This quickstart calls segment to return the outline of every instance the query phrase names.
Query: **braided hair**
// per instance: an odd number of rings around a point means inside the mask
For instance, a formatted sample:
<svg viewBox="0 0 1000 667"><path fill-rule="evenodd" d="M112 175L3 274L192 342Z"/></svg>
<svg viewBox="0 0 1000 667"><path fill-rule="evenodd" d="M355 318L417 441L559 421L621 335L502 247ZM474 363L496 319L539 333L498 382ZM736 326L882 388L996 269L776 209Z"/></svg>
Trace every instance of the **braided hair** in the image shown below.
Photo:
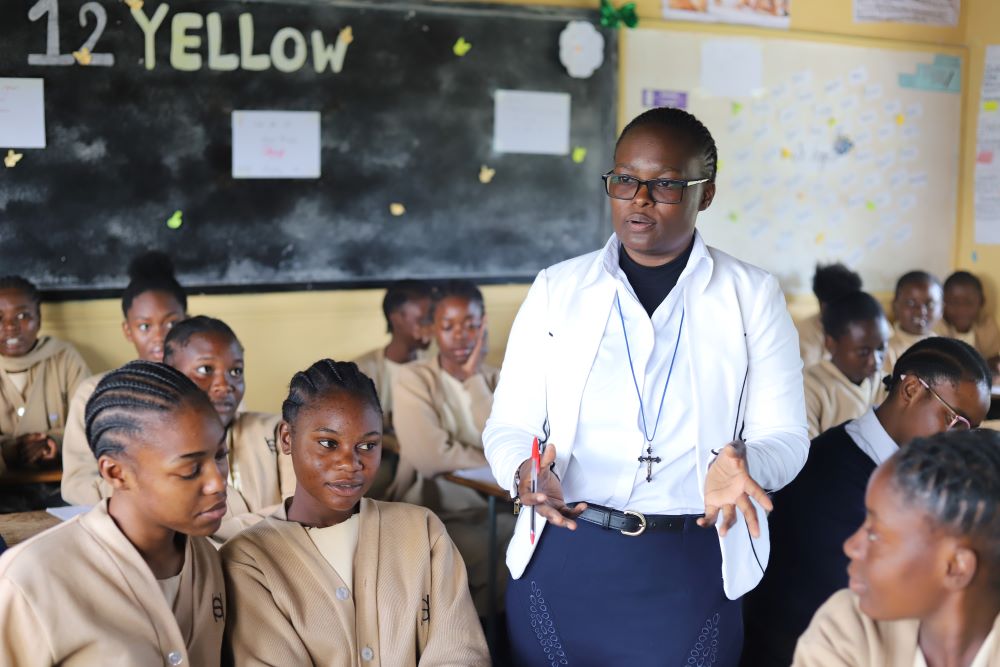
<svg viewBox="0 0 1000 667"><path fill-rule="evenodd" d="M164 253L156 251L150 251L134 258L130 263L128 269L130 280L122 296L122 309L126 319L135 299L142 294L151 291L167 293L180 305L183 311L187 312L187 295L185 291L175 278L174 266L169 256Z"/></svg>
<svg viewBox="0 0 1000 667"><path fill-rule="evenodd" d="M0 290L15 290L20 292L26 296L36 307L39 307L41 302L41 296L36 286L28 280L20 276L14 275L0 276Z"/></svg>
<svg viewBox="0 0 1000 667"><path fill-rule="evenodd" d="M296 418L300 409L320 397L332 392L340 391L345 392L365 402L383 418L381 404L373 381L359 369L354 362L333 361L327 358L316 362L307 369L296 373L290 383L288 396L282 404L282 419L291 425Z"/></svg>
<svg viewBox="0 0 1000 667"><path fill-rule="evenodd" d="M812 289L820 304L828 304L849 294L860 291L862 287L862 278L856 273L839 262L834 264L824 265L817 265L812 282Z"/></svg>
<svg viewBox="0 0 1000 667"><path fill-rule="evenodd" d="M717 172L718 156L716 144L708 128L693 115L681 109L666 107L660 107L647 110L629 122L620 135L616 144L616 149L623 139L631 130L641 127L651 126L674 131L691 139L702 155L705 165L705 177L714 183Z"/></svg>
<svg viewBox="0 0 1000 667"><path fill-rule="evenodd" d="M171 328L164 341L164 362L169 364L173 361L173 357L186 347L192 336L203 333L216 333L229 338L239 344L239 341L235 333L226 323L221 320L203 315L199 315L179 322Z"/></svg>
<svg viewBox="0 0 1000 667"><path fill-rule="evenodd" d="M1000 587L1000 479L1000 432L984 429L969 431L944 432L931 437L918 439L898 451L891 459L890 478L909 503L917 504L928 513L934 522L952 533L973 538L980 560L989 562L994 588Z"/></svg>
<svg viewBox="0 0 1000 667"><path fill-rule="evenodd" d="M101 379L86 405L85 418L85 430L87 441L96 459L105 454L114 455L124 451L130 439L142 433L146 427L143 422L143 416L150 412L163 414L171 412L186 404L204 404L205 409L211 409L206 396L192 381L179 371L165 364L141 360L136 360L110 372Z"/></svg>
<svg viewBox="0 0 1000 667"><path fill-rule="evenodd" d="M932 385L939 382L947 382L955 386L964 381L972 382L979 386L989 387L991 383L991 372L987 363L973 347L962 341L945 337L932 337L917 342L903 353L897 361L890 375L886 376L883 381L887 389L891 392L901 384L902 375L916 375Z"/></svg>
<svg viewBox="0 0 1000 667"><path fill-rule="evenodd" d="M390 319L391 314L401 309L406 303L431 298L432 294L432 288L430 284L421 280L406 279L397 281L391 284L387 290L382 303L382 308L387 324L387 332L392 334L392 325Z"/></svg>
<svg viewBox="0 0 1000 667"><path fill-rule="evenodd" d="M430 318L433 319L435 311L439 303L447 298L458 298L466 300L470 303L477 303L485 314L485 303L482 293L476 285L472 281L461 279L450 279L442 282L436 285L433 291L431 301L431 307L429 313Z"/></svg>

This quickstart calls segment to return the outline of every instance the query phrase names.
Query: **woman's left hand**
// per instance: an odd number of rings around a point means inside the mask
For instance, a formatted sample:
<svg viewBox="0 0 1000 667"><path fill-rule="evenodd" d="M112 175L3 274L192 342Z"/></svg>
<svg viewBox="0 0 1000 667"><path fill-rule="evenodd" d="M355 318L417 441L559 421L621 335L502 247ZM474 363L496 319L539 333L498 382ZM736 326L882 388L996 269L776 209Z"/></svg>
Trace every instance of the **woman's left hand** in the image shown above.
<svg viewBox="0 0 1000 667"><path fill-rule="evenodd" d="M723 520L719 528L720 535L725 536L736 521L736 512L737 508L743 513L752 537L757 538L761 534L756 511L750 499L754 499L769 513L773 508L773 504L764 489L752 479L749 473L746 460L746 445L741 441L737 440L725 446L708 468L705 483L705 516L697 520L701 527L710 527L716 523L719 513L722 513Z"/></svg>

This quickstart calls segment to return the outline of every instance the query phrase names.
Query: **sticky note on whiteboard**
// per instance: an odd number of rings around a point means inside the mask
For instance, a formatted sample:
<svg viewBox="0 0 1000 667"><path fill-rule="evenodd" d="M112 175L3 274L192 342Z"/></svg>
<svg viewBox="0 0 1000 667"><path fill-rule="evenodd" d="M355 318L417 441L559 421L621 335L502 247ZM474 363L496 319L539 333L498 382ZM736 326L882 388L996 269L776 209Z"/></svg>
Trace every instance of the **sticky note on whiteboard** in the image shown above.
<svg viewBox="0 0 1000 667"><path fill-rule="evenodd" d="M568 155L570 150L570 133L571 99L569 94L565 93L507 90L497 90L495 94L495 106L493 148L497 153L512 153Z"/></svg>
<svg viewBox="0 0 1000 667"><path fill-rule="evenodd" d="M44 81L40 78L0 78L0 147L22 149L45 148L46 144L45 130Z"/></svg>
<svg viewBox="0 0 1000 667"><path fill-rule="evenodd" d="M237 179L304 179L319 178L321 174L320 154L321 144L321 125L319 112L281 111L232 111L232 176Z"/></svg>

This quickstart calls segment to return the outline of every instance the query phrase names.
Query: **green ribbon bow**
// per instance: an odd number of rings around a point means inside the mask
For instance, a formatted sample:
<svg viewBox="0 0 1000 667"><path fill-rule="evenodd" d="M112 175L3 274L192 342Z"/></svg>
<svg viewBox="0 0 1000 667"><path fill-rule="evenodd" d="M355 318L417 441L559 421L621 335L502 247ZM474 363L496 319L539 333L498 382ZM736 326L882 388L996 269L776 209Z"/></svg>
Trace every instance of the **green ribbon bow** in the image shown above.
<svg viewBox="0 0 1000 667"><path fill-rule="evenodd" d="M638 25L639 19L636 10L636 6L635 2L627 2L617 9L611 4L610 0L600 0L600 22L602 26L609 28L617 28L620 24L624 24L627 28L634 28Z"/></svg>

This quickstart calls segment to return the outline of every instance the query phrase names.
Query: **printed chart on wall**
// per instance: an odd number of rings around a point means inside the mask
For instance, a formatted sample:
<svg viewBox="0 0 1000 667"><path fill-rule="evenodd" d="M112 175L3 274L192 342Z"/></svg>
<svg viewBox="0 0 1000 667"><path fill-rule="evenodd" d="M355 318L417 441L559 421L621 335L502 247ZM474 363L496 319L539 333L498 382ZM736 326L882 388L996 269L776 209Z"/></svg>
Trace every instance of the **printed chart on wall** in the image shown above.
<svg viewBox="0 0 1000 667"><path fill-rule="evenodd" d="M624 113L629 118L652 106L681 106L699 117L711 130L719 149L718 191L714 203L698 220L707 243L767 269L779 277L786 292L808 293L815 264L841 260L862 274L869 291L890 290L899 274L918 267L945 275L950 265L956 219L961 112L961 57L950 54L773 38L731 37L703 32L638 29L627 34L622 57L631 64L623 79Z"/></svg>

